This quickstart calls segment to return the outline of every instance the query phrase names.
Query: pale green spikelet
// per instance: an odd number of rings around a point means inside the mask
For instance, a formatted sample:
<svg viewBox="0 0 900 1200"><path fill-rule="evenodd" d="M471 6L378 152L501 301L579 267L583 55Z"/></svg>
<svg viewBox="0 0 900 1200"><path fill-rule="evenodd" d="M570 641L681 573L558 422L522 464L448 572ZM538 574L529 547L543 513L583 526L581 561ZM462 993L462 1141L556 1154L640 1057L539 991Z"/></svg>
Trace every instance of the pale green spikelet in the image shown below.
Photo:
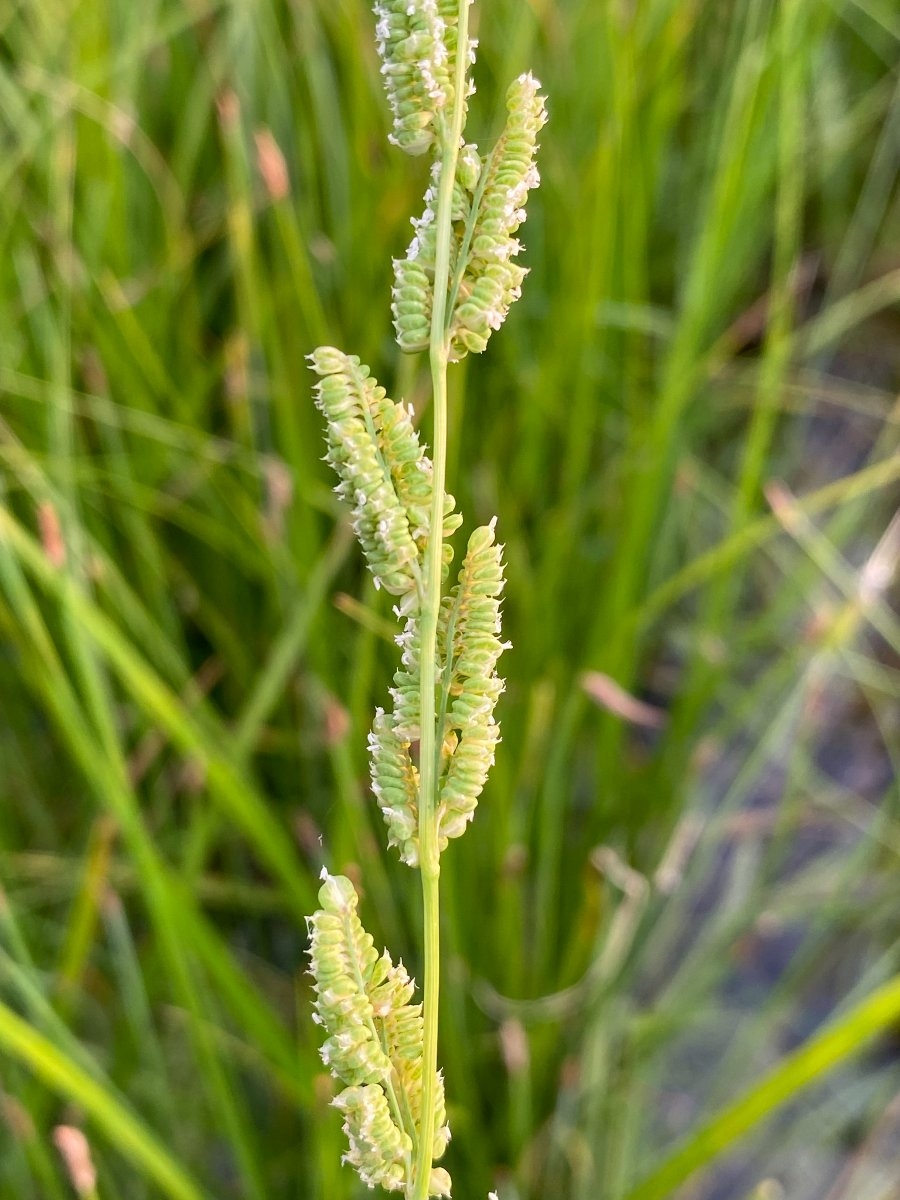
<svg viewBox="0 0 900 1200"><path fill-rule="evenodd" d="M432 167L430 182L425 194L423 214L411 220L415 233L404 259L394 259L394 283L392 291L392 311L398 344L407 353L426 349L429 342L433 300L433 285L436 250L436 206L440 177L440 163L435 162ZM451 272L455 270L463 239L463 230L472 213L475 192L482 167L481 159L475 144L464 144L459 153L452 203L450 259Z"/></svg>
<svg viewBox="0 0 900 1200"><path fill-rule="evenodd" d="M523 248L515 234L525 219L528 192L540 183L536 163L537 137L547 118L545 100L533 75L524 73L513 82L507 93L507 122L503 133L487 160L482 160L475 145L466 142L460 150L454 184L451 215L450 256L451 279L455 280L453 309L449 322L451 360L459 360L468 352L483 352L493 331L500 328L512 303L519 297L527 270L512 261ZM406 352L422 351L429 345L436 249L436 202L440 180L440 164L435 161L421 216L412 220L415 232L404 259L395 260L392 308L398 344Z"/></svg>
<svg viewBox="0 0 900 1200"><path fill-rule="evenodd" d="M436 251L436 207L442 166L437 161L432 164L430 182L425 194L422 216L411 220L415 233L408 247L405 259L394 259L394 283L392 291L392 311L398 344L403 351L412 352L425 349L429 343L433 301L433 285ZM455 266L460 240L457 221L451 232L451 263ZM462 209L461 200L454 208ZM454 191L462 193L459 184Z"/></svg>
<svg viewBox="0 0 900 1200"><path fill-rule="evenodd" d="M406 1189L407 1164L412 1148L412 1139L397 1127L392 1117L387 1098L382 1088L374 1085L347 1087L334 1100L334 1105L344 1116L343 1132L347 1135L350 1149L342 1160L355 1167L363 1183L370 1187L380 1186L389 1191L402 1191Z"/></svg>
<svg viewBox="0 0 900 1200"><path fill-rule="evenodd" d="M391 967L380 988L371 992L371 999L376 1013L381 1019L382 1036L414 1122L417 1128L421 1120L421 1099L423 1022L421 1004L410 1004L415 986L402 964ZM442 1073L437 1073L436 1086L433 1157L438 1160L443 1154L450 1139L450 1131L447 1123Z"/></svg>
<svg viewBox="0 0 900 1200"><path fill-rule="evenodd" d="M353 526L377 585L402 599L399 609L403 614L417 608L422 559L428 539L433 467L421 446L408 408L391 400L361 361L332 347L320 347L309 356L312 369L321 377L316 387L316 403L327 420L327 459L341 479L336 492L352 505ZM445 495L442 536L447 539L461 522L452 495Z"/></svg>
<svg viewBox="0 0 900 1200"><path fill-rule="evenodd" d="M394 120L390 141L408 153L416 155L426 152L435 142L437 116L453 103L456 44L457 5L440 0L376 0L373 9L377 18L376 35L385 87Z"/></svg>
<svg viewBox="0 0 900 1200"><path fill-rule="evenodd" d="M375 403L373 419L378 436L379 447L388 466L398 499L407 516L411 535L420 553L428 536L429 517L432 489L432 475L431 464L420 447L418 437L412 423L410 410L402 404L396 403L383 396Z"/></svg>
<svg viewBox="0 0 900 1200"><path fill-rule="evenodd" d="M447 703L443 734L444 773L438 810L437 838L439 851L445 849L449 838L460 836L473 815L493 760L500 732L492 714L504 686L496 671L497 658L509 646L500 639L500 599L503 587L501 548L494 540L495 521L472 532L456 586L442 603L438 639L438 674L446 679ZM389 843L398 847L402 861L418 866L418 771L410 756L410 746L420 738L420 700L419 621L417 613L408 618L404 632L396 638L404 653L390 690L394 710L389 716L379 709L370 738L373 792L388 824Z"/></svg>
<svg viewBox="0 0 900 1200"><path fill-rule="evenodd" d="M411 353L426 349L429 343L432 309L432 281L423 261L407 258L394 260L395 281L392 291L392 312L397 341L402 350Z"/></svg>
<svg viewBox="0 0 900 1200"><path fill-rule="evenodd" d="M438 1071L434 1104L434 1133L432 1149L433 1159L438 1160L442 1157L450 1140L450 1130L446 1120L446 1108L442 1073ZM417 1126L421 1120L422 1064L420 1057L410 1063L402 1076L404 1089ZM419 1024L419 1036L421 1037L421 1018Z"/></svg>
<svg viewBox="0 0 900 1200"><path fill-rule="evenodd" d="M412 420L413 412L411 407L391 400L383 393L376 398L372 413L379 449L386 463L400 503L407 515L411 534L422 557L429 537L433 468L430 460L421 447ZM455 512L455 498L445 493L442 532L443 539L448 539L462 523L462 516ZM445 545L445 562L452 561L452 546Z"/></svg>
<svg viewBox="0 0 900 1200"><path fill-rule="evenodd" d="M395 639L401 650L401 665L395 672L390 693L393 704L392 723L395 733L406 742L418 741L420 734L420 681L421 675L419 614L414 614L407 618L403 632ZM441 656L439 648L436 665L439 669Z"/></svg>
<svg viewBox="0 0 900 1200"><path fill-rule="evenodd" d="M329 1035L322 1048L322 1059L336 1077L346 1084L333 1103L342 1112L350 1149L344 1160L355 1167L364 1183L395 1191L408 1190L412 1168L413 1134L422 1127L422 1071L423 1021L421 1004L411 1003L415 985L402 963L394 964L386 950L380 956L357 916L358 896L349 878L325 874L318 898L322 907L309 920L311 973L315 979L316 1019ZM442 1078L438 1072L435 1081L433 1159L439 1159L449 1142ZM449 1196L450 1178L446 1171L434 1169L430 1183L431 1196Z"/></svg>
<svg viewBox="0 0 900 1200"><path fill-rule="evenodd" d="M545 101L539 90L539 82L529 73L518 76L507 92L508 117L505 129L486 164L481 195L467 258L451 320L452 354L459 358L467 351L482 352L492 332L501 326L513 301L518 298L526 271L511 261L521 250L521 243L513 236L525 219L527 194L540 183L535 160L537 136L547 119Z"/></svg>
<svg viewBox="0 0 900 1200"><path fill-rule="evenodd" d="M399 849L401 860L413 867L418 866L418 771L410 756L410 740L401 738L395 731L392 719L382 709L378 709L369 735L370 767L372 791L388 826L388 844Z"/></svg>
<svg viewBox="0 0 900 1200"><path fill-rule="evenodd" d="M457 175L454 192L454 219L461 219L456 215L457 197L457 191L461 191L465 197L466 208L464 214L468 216L468 206L472 195L475 191L482 171L482 160L476 144L466 143L461 147L457 165Z"/></svg>
<svg viewBox="0 0 900 1200"><path fill-rule="evenodd" d="M418 690L420 674L417 666L414 671L398 668L393 677L393 685L389 690L393 705L392 722L395 733L402 739L408 742L418 741L420 734L420 698Z"/></svg>
<svg viewBox="0 0 900 1200"><path fill-rule="evenodd" d="M451 1178L448 1172L442 1168L433 1168L431 1174L429 1194L434 1197L447 1198L451 1197Z"/></svg>
<svg viewBox="0 0 900 1200"><path fill-rule="evenodd" d="M401 606L408 609L415 603L419 588L419 550L410 527L410 516L400 502L390 470L379 445L373 416L387 397L356 356L348 356L331 347L320 347L309 356L312 367L321 377L316 388L316 401L327 422L327 460L339 476L338 494L352 505L353 526L377 585L383 586L389 593L405 598Z"/></svg>
<svg viewBox="0 0 900 1200"><path fill-rule="evenodd" d="M343 1161L355 1167L363 1183L372 1188L378 1185L388 1191L406 1191L408 1181L408 1164L412 1143L411 1138L395 1126L386 1096L380 1088L372 1086L346 1088L334 1101L334 1105L344 1116L343 1130L347 1136L350 1148ZM433 1168L428 1193L435 1197L450 1197L450 1175L441 1168Z"/></svg>
<svg viewBox="0 0 900 1200"><path fill-rule="evenodd" d="M374 1010L380 1022L379 1028L394 1070L399 1092L403 1095L414 1126L419 1129L423 1117L421 1106L423 1021L421 1004L410 1004L415 985L401 962L389 968L381 985L370 992ZM450 1130L447 1122L442 1072L438 1071L436 1079L434 1118L433 1158L437 1160L442 1157L450 1140Z"/></svg>
<svg viewBox="0 0 900 1200"><path fill-rule="evenodd" d="M473 815L493 760L500 729L493 718L494 708L504 686L495 669L500 655L509 646L500 639L500 599L504 583L501 558L502 548L495 541L495 521L472 532L457 583L444 607L448 661L446 668L450 701L446 717L444 750L449 760L442 783L438 813L438 829L441 840L460 836Z"/></svg>
<svg viewBox="0 0 900 1200"><path fill-rule="evenodd" d="M440 180L440 164L436 162L432 168L431 180L425 195L422 216L411 219L415 232L404 259L394 259L394 282L392 292L392 311L398 346L407 353L425 350L429 343L433 301L433 285L436 250L435 208ZM451 272L455 271L464 235L464 227L470 217L482 164L476 145L466 144L460 150L453 193L450 258Z"/></svg>
<svg viewBox="0 0 900 1200"><path fill-rule="evenodd" d="M461 836L474 815L478 799L484 787L490 768L493 764L496 744L499 740L499 727L490 720L471 726L453 753L441 791L441 801L438 811L438 826L440 838L447 839Z"/></svg>
<svg viewBox="0 0 900 1200"><path fill-rule="evenodd" d="M379 958L372 939L364 930L357 915L357 897L351 882L342 876L328 876L318 894L322 908L310 918L310 959L316 994L316 1019L329 1035L321 1050L323 1061L338 1078L350 1085L377 1083L390 1073L391 1065L378 1040L374 1026L374 1011L364 985L372 980Z"/></svg>

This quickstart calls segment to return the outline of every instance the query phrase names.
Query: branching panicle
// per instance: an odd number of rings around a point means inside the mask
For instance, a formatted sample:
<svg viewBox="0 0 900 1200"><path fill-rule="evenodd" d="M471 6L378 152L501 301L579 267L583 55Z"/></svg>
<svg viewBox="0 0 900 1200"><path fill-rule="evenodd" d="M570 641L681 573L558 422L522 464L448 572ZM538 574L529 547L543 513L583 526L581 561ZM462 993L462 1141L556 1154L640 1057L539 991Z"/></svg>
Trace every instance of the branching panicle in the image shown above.
<svg viewBox="0 0 900 1200"><path fill-rule="evenodd" d="M526 270L512 261L523 247L515 235L525 218L528 192L540 183L535 160L537 137L548 116L538 82L530 73L521 75L507 90L507 124L493 152L483 161L475 145L465 144L459 153L452 197L450 262L454 304L449 321L450 357L456 361L470 351L482 353L492 332L500 328L512 303L519 297ZM415 234L404 259L394 261L393 315L398 344L408 352L425 349L429 341L435 259L437 173L426 192L423 216L413 220Z"/></svg>
<svg viewBox="0 0 900 1200"><path fill-rule="evenodd" d="M434 1166L449 1142L442 1077L437 1068L438 890L439 855L471 822L500 738L493 712L504 687L496 669L501 652L500 605L504 579L494 520L472 532L455 587L442 596L453 551L449 540L462 522L451 495L442 493L446 461L446 363L483 349L519 294L526 270L515 264L528 191L539 183L534 158L546 111L535 78L522 74L508 90L506 127L487 157L463 138L475 44L468 34L468 0L375 0L378 48L394 125L390 140L410 154L433 153L423 210L405 257L395 260L391 310L400 349L430 352L434 408L434 464L422 450L411 409L391 400L359 359L327 346L309 356L318 381L315 397L327 423L327 458L339 476L338 492L351 507L353 525L377 584L399 599L394 612L406 623L396 639L402 655L390 688L391 710L378 709L369 736L371 787L402 861L421 870L426 932L424 1005L412 1004L413 981L385 952L379 957L357 917L357 896L348 879L328 876L320 892L321 909L310 921L317 1018L328 1034L322 1053L325 1063L346 1086L334 1102L343 1115L350 1162L366 1184L404 1193L406 1200L450 1195L450 1176Z"/></svg>
<svg viewBox="0 0 900 1200"><path fill-rule="evenodd" d="M422 1005L410 1003L415 985L401 962L395 965L386 951L379 956L370 935L364 930L357 914L358 897L349 878L326 875L318 896L321 907L310 920L310 961L316 995L316 1018L329 1035L320 1053L334 1076L347 1085L333 1102L342 1113L350 1148L345 1160L356 1168L363 1182L399 1192L407 1189L411 1181L413 1141L406 1123L411 1120L413 1133L422 1124ZM437 1075L432 1159L440 1158L449 1140L444 1106L442 1077ZM429 1196L449 1195L449 1176L440 1168L432 1171Z"/></svg>

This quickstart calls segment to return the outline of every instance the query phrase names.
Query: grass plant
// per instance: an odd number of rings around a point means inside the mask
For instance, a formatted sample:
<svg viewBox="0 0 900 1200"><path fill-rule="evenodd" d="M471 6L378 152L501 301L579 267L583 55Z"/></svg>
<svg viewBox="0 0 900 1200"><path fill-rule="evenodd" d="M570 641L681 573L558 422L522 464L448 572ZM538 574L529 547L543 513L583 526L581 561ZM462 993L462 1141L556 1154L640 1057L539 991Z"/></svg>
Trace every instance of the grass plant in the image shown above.
<svg viewBox="0 0 900 1200"><path fill-rule="evenodd" d="M413 411L389 399L356 358L322 346L309 357L320 377L316 400L327 421L328 459L339 475L338 493L353 506L353 524L377 586L399 598L394 614L404 619L402 667L394 674L393 712L378 708L370 738L372 790L402 860L421 873L423 919L423 1002L410 1005L413 985L401 963L396 968L386 950L380 959L357 917L358 896L350 879L327 875L318 898L324 907L311 917L311 958L317 996L317 1018L329 1034L321 1055L334 1076L346 1085L333 1102L344 1114L350 1161L366 1184L403 1192L411 1200L450 1195L450 1175L432 1165L449 1143L443 1080L437 1065L440 975L440 855L471 821L500 740L493 709L503 688L495 664L507 645L500 639L501 547L495 542L495 519L471 533L457 583L444 597L444 581L454 552L447 540L462 522L447 491L448 363L483 350L520 293L526 270L515 264L528 191L537 186L536 137L546 120L544 100L532 75L523 73L507 90L507 123L494 148L484 156L464 137L476 47L468 32L470 0L435 3L385 0L376 4L378 47L394 119L392 142L412 155L433 152L424 210L405 258L394 260L393 318L399 345L409 352L428 349L431 372L433 455L426 457L412 424Z"/></svg>
<svg viewBox="0 0 900 1200"><path fill-rule="evenodd" d="M443 1160L459 1197L714 1200L784 1194L797 1200L890 1200L896 1191L898 742L897 500L900 495L898 384L897 18L890 0L642 0L638 4L496 0L472 13L480 80L465 136L488 147L502 130L505 83L533 66L553 103L527 226L529 285L488 354L471 354L447 374L447 477L472 529L499 515L506 567L503 735L472 832L441 856L441 1058L454 1137ZM420 880L396 866L370 786L365 737L395 664L393 597L366 578L327 466L305 358L317 346L349 347L428 429L432 387L428 355L396 355L390 310L391 258L403 258L429 167L390 148L372 14L364 0L150 0L34 0L0 5L0 787L0 1197L59 1200L77 1193L53 1130L85 1131L101 1200L196 1196L337 1199L368 1194L350 1169L310 1013L306 926L324 866L355 883L366 928L422 981Z"/></svg>

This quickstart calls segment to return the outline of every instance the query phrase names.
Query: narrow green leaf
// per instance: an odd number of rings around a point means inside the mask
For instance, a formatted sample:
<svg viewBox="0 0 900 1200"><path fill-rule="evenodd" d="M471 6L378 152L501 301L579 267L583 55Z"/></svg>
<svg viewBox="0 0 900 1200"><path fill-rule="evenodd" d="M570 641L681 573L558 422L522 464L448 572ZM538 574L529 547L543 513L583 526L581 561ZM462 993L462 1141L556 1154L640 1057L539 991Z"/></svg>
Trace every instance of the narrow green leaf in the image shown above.
<svg viewBox="0 0 900 1200"><path fill-rule="evenodd" d="M0 1001L0 1047L30 1069L48 1086L62 1096L75 1102L94 1120L120 1152L157 1183L165 1195L176 1200L203 1200L204 1192L169 1154L156 1137L130 1109L122 1097L93 1079L71 1059L33 1029Z"/></svg>
<svg viewBox="0 0 900 1200"><path fill-rule="evenodd" d="M770 1116L829 1071L840 1065L876 1035L900 1019L900 979L898 975L847 1013L833 1021L821 1032L787 1057L758 1083L696 1132L687 1142L626 1196L624 1200L663 1200L694 1173L704 1167L761 1121Z"/></svg>

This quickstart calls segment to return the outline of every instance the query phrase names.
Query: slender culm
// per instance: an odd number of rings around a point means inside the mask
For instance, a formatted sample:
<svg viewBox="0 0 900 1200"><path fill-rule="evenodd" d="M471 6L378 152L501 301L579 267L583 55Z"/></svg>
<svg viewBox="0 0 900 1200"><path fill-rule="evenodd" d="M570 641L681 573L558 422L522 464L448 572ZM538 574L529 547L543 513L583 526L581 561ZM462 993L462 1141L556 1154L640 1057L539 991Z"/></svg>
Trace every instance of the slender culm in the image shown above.
<svg viewBox="0 0 900 1200"><path fill-rule="evenodd" d="M385 951L380 955L359 921L357 892L346 877L324 874L319 910L310 919L310 961L317 999L314 1018L326 1031L321 1057L343 1087L336 1099L350 1147L345 1158L367 1185L401 1193L408 1200L450 1195L450 1176L437 1162L450 1140L437 1055L440 970L439 891L440 855L471 823L500 739L494 708L503 690L496 663L508 644L501 640L502 547L495 538L496 518L471 532L455 585L444 593L453 552L450 540L462 521L446 488L448 364L485 347L520 292L526 270L515 263L528 192L540 182L534 160L546 112L537 81L526 73L508 88L506 127L486 156L464 138L475 45L468 32L470 0L377 0L375 33L393 126L389 141L408 153L433 157L424 207L405 257L394 261L393 320L401 351L428 351L432 388L432 450L427 456L406 406L391 399L357 357L323 346L308 356L318 379L315 400L326 421L327 454L374 582L395 598L400 656L387 703L376 712L368 739L372 791L401 860L420 872L423 902L423 1002L413 1004L414 983Z"/></svg>

